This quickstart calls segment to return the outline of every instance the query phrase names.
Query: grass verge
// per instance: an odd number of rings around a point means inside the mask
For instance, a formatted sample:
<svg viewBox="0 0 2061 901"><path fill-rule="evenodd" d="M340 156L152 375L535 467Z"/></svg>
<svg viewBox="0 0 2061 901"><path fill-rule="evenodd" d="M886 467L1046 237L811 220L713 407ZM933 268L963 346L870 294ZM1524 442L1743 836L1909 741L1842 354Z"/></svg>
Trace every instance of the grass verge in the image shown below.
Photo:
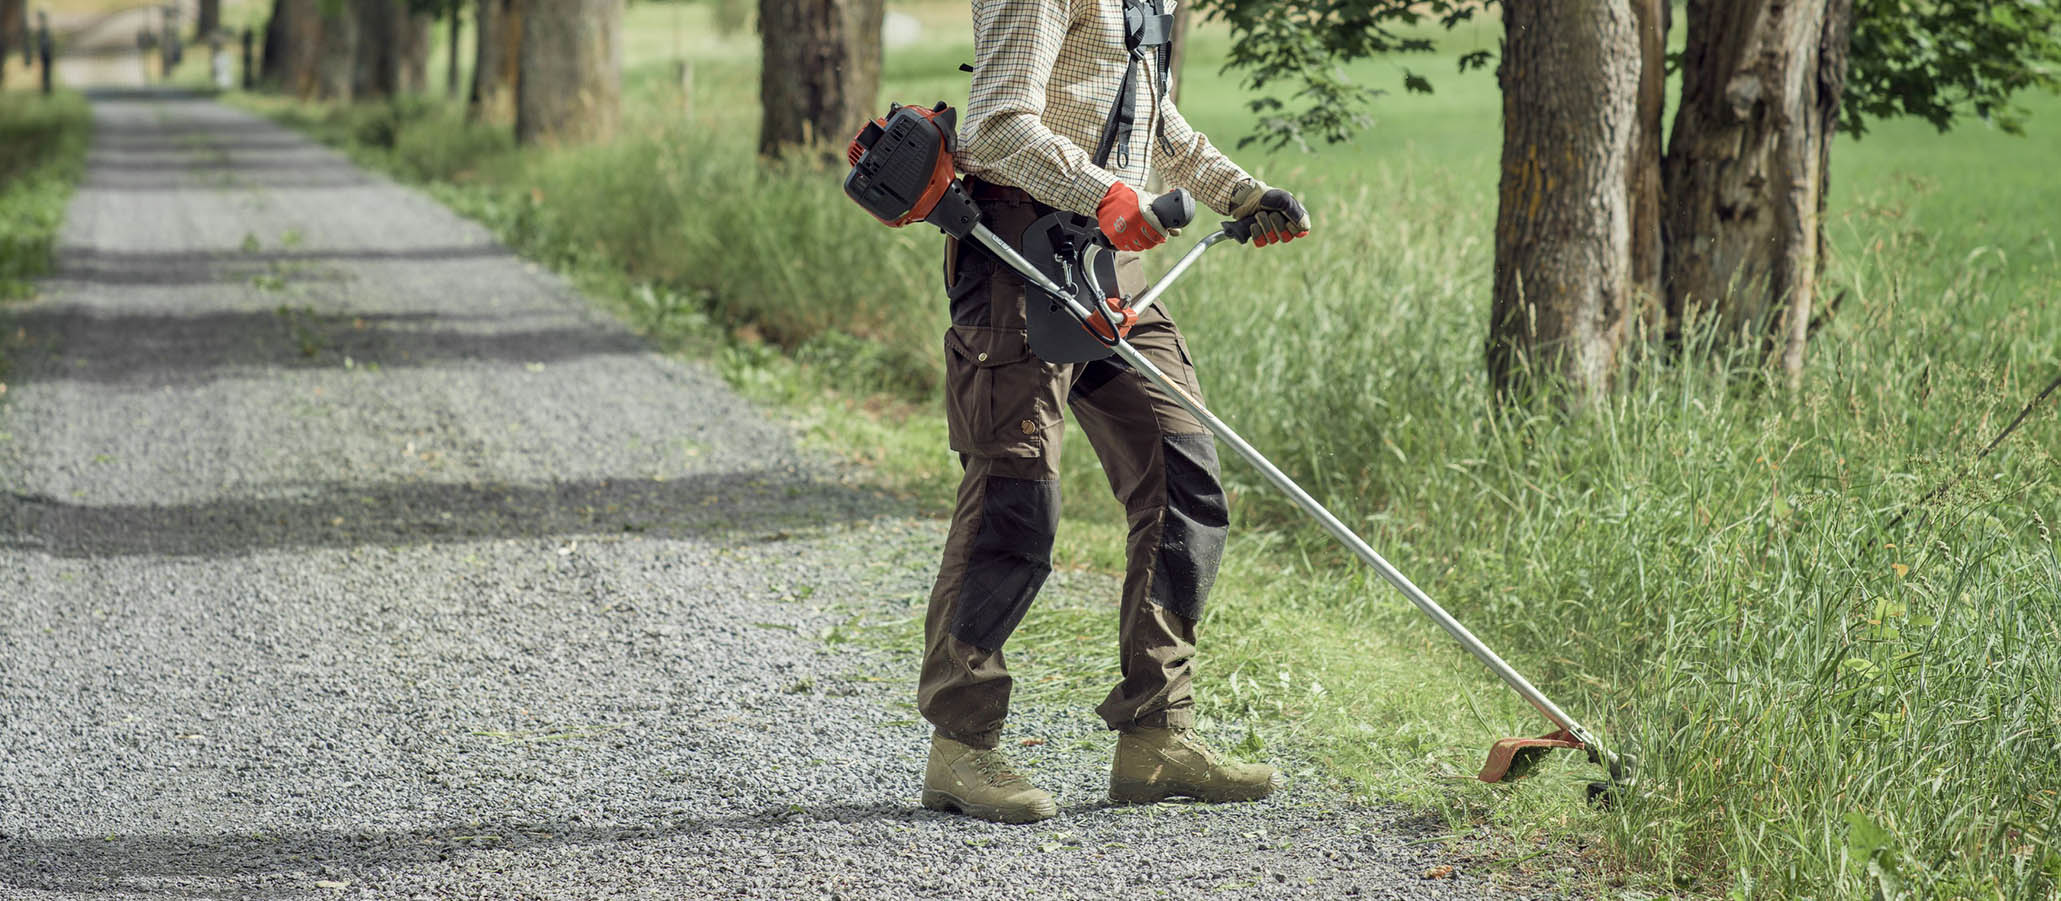
<svg viewBox="0 0 2061 901"><path fill-rule="evenodd" d="M1817 342L1802 390L1780 390L1737 360L1633 358L1611 403L1582 417L1488 407L1480 362L1493 202L1493 89L1468 82L1417 109L1405 98L1386 108L1401 125L1343 154L1248 160L1271 180L1308 191L1321 232L1285 251L1216 252L1173 300L1215 408L1572 712L1645 758L1644 787L1607 812L1578 801L1585 768L1565 765L1515 787L1470 782L1487 739L1545 731L1530 711L1234 462L1226 466L1238 530L1208 618L1199 690L1207 719L1248 724L1247 748L1285 750L1373 797L1440 811L1458 836L1487 833L1517 872L1536 845L1590 855L1597 869L1654 892L1745 897L2049 897L2061 882L2061 653L2061 559L2052 529L2061 504L2061 415L2047 407L1946 494L1892 530L1895 515L1957 472L2061 365L2061 265L2050 217L2007 214L2060 201L2035 148L1982 134L1840 146L1829 288L1850 298ZM665 64L632 69L625 137L606 147L535 153L434 103L322 110L251 99L486 222L520 251L567 270L660 340L712 357L741 389L788 409L824 445L871 464L885 485L942 509L956 474L935 407L936 239L877 228L837 196L833 172L759 167L747 147L754 68L718 53L697 59L693 94L682 96ZM1010 645L1025 672L1057 678L1027 688L1086 709L1108 684L1113 614L1104 598L1046 597ZM1108 573L1120 568L1122 521L1084 445L1066 461L1059 565ZM891 57L894 96L959 99L961 48ZM1204 73L1190 119L1236 135L1237 87ZM1221 38L1202 33L1191 78L1222 58ZM917 626L909 617L883 627L906 647Z"/></svg>
<svg viewBox="0 0 2061 901"><path fill-rule="evenodd" d="M90 113L82 97L73 92L59 92L49 97L25 91L0 91L0 326L6 323L5 305L34 296L36 279L50 271L56 240L72 190L82 175L91 125ZM8 347L16 340L11 329L0 330L0 392L4 392L9 363Z"/></svg>
<svg viewBox="0 0 2061 901"><path fill-rule="evenodd" d="M63 91L48 97L26 91L0 92L0 300L17 300L31 295L33 280L48 272L56 239L70 194L84 171L84 158L91 130L90 113L81 95Z"/></svg>

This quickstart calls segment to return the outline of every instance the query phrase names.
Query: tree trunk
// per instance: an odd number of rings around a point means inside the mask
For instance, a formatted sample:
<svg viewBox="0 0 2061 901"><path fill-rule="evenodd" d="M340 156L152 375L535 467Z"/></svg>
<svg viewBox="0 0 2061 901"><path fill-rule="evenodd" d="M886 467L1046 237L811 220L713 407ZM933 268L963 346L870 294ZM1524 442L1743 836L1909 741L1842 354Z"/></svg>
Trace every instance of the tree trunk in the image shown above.
<svg viewBox="0 0 2061 901"><path fill-rule="evenodd" d="M1486 356L1493 389L1505 397L1522 397L1557 380L1565 380L1572 406L1586 406L1607 391L1629 312L1631 221L1628 185L1641 71L1638 25L1630 0L1543 0L1504 7L1506 38L1498 77L1502 88L1504 132L1495 251L1492 313Z"/></svg>
<svg viewBox="0 0 2061 901"><path fill-rule="evenodd" d="M1185 61L1187 37L1190 29L1194 3L1182 2L1176 8L1173 25L1172 46L1168 67L1167 98L1178 105L1183 68ZM1156 194L1166 191L1165 181L1156 165L1148 174L1145 191Z"/></svg>
<svg viewBox="0 0 2061 901"><path fill-rule="evenodd" d="M396 45L399 35L398 19L403 13L399 0L358 0L348 5L354 14L357 30L357 39L353 81L353 99L363 101L389 97L398 90Z"/></svg>
<svg viewBox="0 0 2061 901"><path fill-rule="evenodd" d="M196 13L195 34L196 42L207 41L221 26L220 10L220 0L199 0Z"/></svg>
<svg viewBox="0 0 2061 901"><path fill-rule="evenodd" d="M516 137L519 142L551 145L602 140L612 135L618 125L622 68L621 47L623 0L527 0L520 54L520 74L516 84Z"/></svg>
<svg viewBox="0 0 2061 901"><path fill-rule="evenodd" d="M1638 93L1631 158L1628 166L1631 225L1629 300L1635 321L1643 322L1650 334L1658 334L1665 321L1662 296L1663 250L1661 161L1663 154L1663 129L1666 88L1665 54L1670 15L1670 0L1631 0L1638 32Z"/></svg>
<svg viewBox="0 0 2061 901"><path fill-rule="evenodd" d="M524 21L524 3L519 0L478 0L476 21L476 60L468 113L472 120L497 124L512 124L515 117L515 94L520 75L519 63Z"/></svg>
<svg viewBox="0 0 2061 901"><path fill-rule="evenodd" d="M424 93L428 87L428 58L432 39L431 32L433 17L426 14L410 14L404 1L397 10L395 23L394 62L395 70L394 93L407 94Z"/></svg>
<svg viewBox="0 0 2061 901"><path fill-rule="evenodd" d="M461 4L456 0L449 0L448 16L447 44L448 48L447 71L447 96L455 101L459 96L459 63L461 24Z"/></svg>
<svg viewBox="0 0 2061 901"><path fill-rule="evenodd" d="M1824 262L1822 221L1830 146L1845 80L1853 0L1690 0L1687 9L1688 42L1682 61L1683 89L1663 171L1668 208L1665 284L1672 332L1688 320L1713 316L1725 343L1757 341L1772 364L1778 362L1793 385L1800 379L1818 275Z"/></svg>
<svg viewBox="0 0 2061 901"><path fill-rule="evenodd" d="M347 102L353 98L359 51L359 18L355 12L347 8L330 8L327 4L311 0L308 4L315 11L314 22L317 35L313 80L313 94L317 99Z"/></svg>
<svg viewBox="0 0 2061 901"><path fill-rule="evenodd" d="M259 66L261 79L269 86L278 89L285 87L288 79L285 72L288 40L286 36L292 13L293 0L274 0L271 14L266 23Z"/></svg>
<svg viewBox="0 0 2061 901"><path fill-rule="evenodd" d="M1169 77L1167 95L1170 100L1178 104L1182 75L1184 69L1187 45L1195 6L1194 1L1177 4L1174 16L1172 46L1168 68Z"/></svg>
<svg viewBox="0 0 2061 901"><path fill-rule="evenodd" d="M359 25L359 42L354 83L357 100L368 100L421 92L426 86L430 19L427 15L411 14L408 0L359 0L354 4Z"/></svg>
<svg viewBox="0 0 2061 901"><path fill-rule="evenodd" d="M762 121L759 150L765 156L778 156L798 148L827 147L848 137L875 116L881 61L880 37L884 10L881 0L760 0L759 17L763 39L761 86ZM764 23L781 23L781 27L769 27Z"/></svg>
<svg viewBox="0 0 2061 901"><path fill-rule="evenodd" d="M0 0L0 81L4 81L7 58L20 46L26 35L26 17L27 5L26 0Z"/></svg>

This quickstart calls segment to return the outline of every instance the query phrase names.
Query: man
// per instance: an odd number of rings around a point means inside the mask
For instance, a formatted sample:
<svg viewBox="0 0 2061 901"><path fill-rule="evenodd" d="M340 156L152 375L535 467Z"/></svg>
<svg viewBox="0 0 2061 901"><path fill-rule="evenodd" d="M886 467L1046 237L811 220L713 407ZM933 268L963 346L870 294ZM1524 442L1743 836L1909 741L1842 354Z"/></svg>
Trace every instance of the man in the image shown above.
<svg viewBox="0 0 2061 901"><path fill-rule="evenodd" d="M1001 649L1050 571L1050 552L1059 517L1060 403L1071 405L1128 515L1130 527L1119 631L1121 680L1097 710L1118 737L1109 793L1118 802L1144 802L1179 796L1219 802L1267 797L1280 779L1270 766L1227 763L1195 737L1191 682L1197 623L1219 562L1228 520L1213 439L1194 417L1116 357L1084 364L1048 365L1027 348L1024 281L975 244L948 243L945 271L953 324L946 337L949 432L965 472L929 609L917 704L935 729L925 776L924 805L1001 822L1032 822L1057 813L1052 797L1015 772L997 748L1012 686ZM1126 296L1144 287L1140 253L1165 241L1165 232L1137 190L1152 168L1217 212L1256 221L1254 244L1282 243L1309 233L1309 216L1292 196L1252 178L1188 126L1165 95L1172 5L1164 0L972 0L977 57L956 160L991 230L1018 247L1028 224L1058 208L1094 218L1118 251L1117 278ZM1172 322L1157 304L1140 316L1127 340L1194 396L1202 397L1185 345Z"/></svg>

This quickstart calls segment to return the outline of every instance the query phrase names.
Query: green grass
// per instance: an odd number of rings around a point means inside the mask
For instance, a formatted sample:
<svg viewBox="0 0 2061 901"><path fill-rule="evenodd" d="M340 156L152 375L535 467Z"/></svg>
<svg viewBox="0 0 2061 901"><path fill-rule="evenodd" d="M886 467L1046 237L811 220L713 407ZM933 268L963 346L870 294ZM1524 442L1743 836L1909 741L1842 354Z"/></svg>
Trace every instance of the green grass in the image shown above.
<svg viewBox="0 0 2061 901"><path fill-rule="evenodd" d="M26 91L0 92L0 300L22 299L33 293L33 280L49 271L54 245L72 189L83 173L83 162L91 128L89 111L80 95L64 91L48 97Z"/></svg>
<svg viewBox="0 0 2061 901"><path fill-rule="evenodd" d="M1446 75L1436 96L1388 96L1364 139L1316 155L1236 153L1252 170L1308 196L1318 233L1281 250L1218 249L1167 302L1189 336L1212 406L1579 718L1646 760L1643 788L1603 813L1578 800L1588 770L1569 761L1514 787L1470 781L1491 738L1547 731L1536 715L1234 461L1226 464L1237 529L1204 631L1200 710L1229 743L1244 739L1344 780L1362 795L1432 809L1522 870L1531 851L1599 845L1589 869L1651 891L1748 897L2050 897L2060 881L2061 561L2053 533L2061 513L2061 415L2050 405L1921 515L1887 529L1904 507L1956 473L2061 366L2061 259L2052 209L2061 208L2061 102L2039 96L2026 140L1971 126L1941 138L1919 123L1888 123L1834 151L1827 297L1847 293L1840 313L1816 339L1802 389L1789 392L1734 360L1628 359L1623 392L1587 416L1489 408L1480 353L1488 301L1499 101L1490 77ZM720 37L700 6L634 5L626 135L612 146L546 154L523 150L434 103L331 110L251 100L431 189L529 254L572 272L655 336L716 361L747 392L783 403L823 445L872 464L881 483L941 510L955 478L935 397L942 314L935 233L879 229L837 194L835 172L756 166L751 37ZM1087 711L1114 674L1110 599L1058 593L1043 600L1011 643L1027 688ZM1122 518L1083 442L1066 458L1060 566L1109 573L1121 568ZM927 51L890 54L886 95L914 102L964 99L962 9L915 8L942 29ZM1205 28L1195 40L1183 107L1196 124L1232 146L1248 124L1236 78L1217 74L1225 36ZM692 96L679 96L670 59L676 45L694 61ZM1452 53L1497 40L1486 26L1447 37ZM882 625L888 641L914 648L911 616ZM1359 66L1376 83L1394 82L1394 63Z"/></svg>

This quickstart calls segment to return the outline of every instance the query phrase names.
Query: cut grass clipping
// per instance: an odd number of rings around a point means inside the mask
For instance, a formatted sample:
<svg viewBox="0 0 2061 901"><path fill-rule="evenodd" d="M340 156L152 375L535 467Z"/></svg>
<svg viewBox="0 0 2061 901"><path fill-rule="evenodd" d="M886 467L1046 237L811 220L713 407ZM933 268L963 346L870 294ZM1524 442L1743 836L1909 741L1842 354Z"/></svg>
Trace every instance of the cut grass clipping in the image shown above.
<svg viewBox="0 0 2061 901"><path fill-rule="evenodd" d="M1827 294L1849 297L1817 339L1799 391L1767 383L1752 362L1703 352L1672 361L1633 354L1610 402L1582 417L1489 407L1480 352L1488 301L1498 105L1492 78L1452 78L1432 97L1384 97L1374 132L1316 156L1240 154L1249 168L1308 197L1318 230L1286 249L1214 251L1166 302L1189 338L1212 407L1575 715L1645 761L1641 790L1606 812L1584 807L1578 787L1592 772L1569 759L1514 787L1471 781L1490 739L1548 731L1541 719L1235 461L1227 461L1234 541L1205 623L1199 683L1202 712L1237 741L1319 767L1363 794L1441 812L1459 835L1490 835L1518 871L1532 851L1606 839L1589 869L1656 891L1744 897L2049 897L2061 882L2061 641L2060 598L2061 418L2049 404L1976 465L1973 457L2061 365L2061 252L2056 252L2061 102L2035 97L2031 139L1894 122L1835 150ZM746 391L786 403L824 445L871 464L887 486L941 509L957 476L934 402L943 314L937 235L879 228L840 195L835 171L762 167L754 158L755 38L705 27L706 7L630 6L631 33L662 36L684 15L691 41L632 41L625 135L614 145L552 152L515 150L500 131L466 125L460 110L421 102L343 111L255 101L476 215L523 252L571 271L660 340L713 355ZM1114 617L1105 591L1044 597L1009 647L1028 679L1087 713L1114 674ZM1068 447L1060 566L1119 572L1124 526L1084 441ZM925 49L889 54L885 97L964 101L965 7L913 7L937 36ZM1192 42L1183 109L1228 147L1250 124L1220 30L1205 25ZM1455 56L1496 36L1465 30L1437 38ZM1968 473L1892 529L1890 521L1964 468ZM690 54L692 95L680 96L674 46ZM892 639L913 651L917 598Z"/></svg>

